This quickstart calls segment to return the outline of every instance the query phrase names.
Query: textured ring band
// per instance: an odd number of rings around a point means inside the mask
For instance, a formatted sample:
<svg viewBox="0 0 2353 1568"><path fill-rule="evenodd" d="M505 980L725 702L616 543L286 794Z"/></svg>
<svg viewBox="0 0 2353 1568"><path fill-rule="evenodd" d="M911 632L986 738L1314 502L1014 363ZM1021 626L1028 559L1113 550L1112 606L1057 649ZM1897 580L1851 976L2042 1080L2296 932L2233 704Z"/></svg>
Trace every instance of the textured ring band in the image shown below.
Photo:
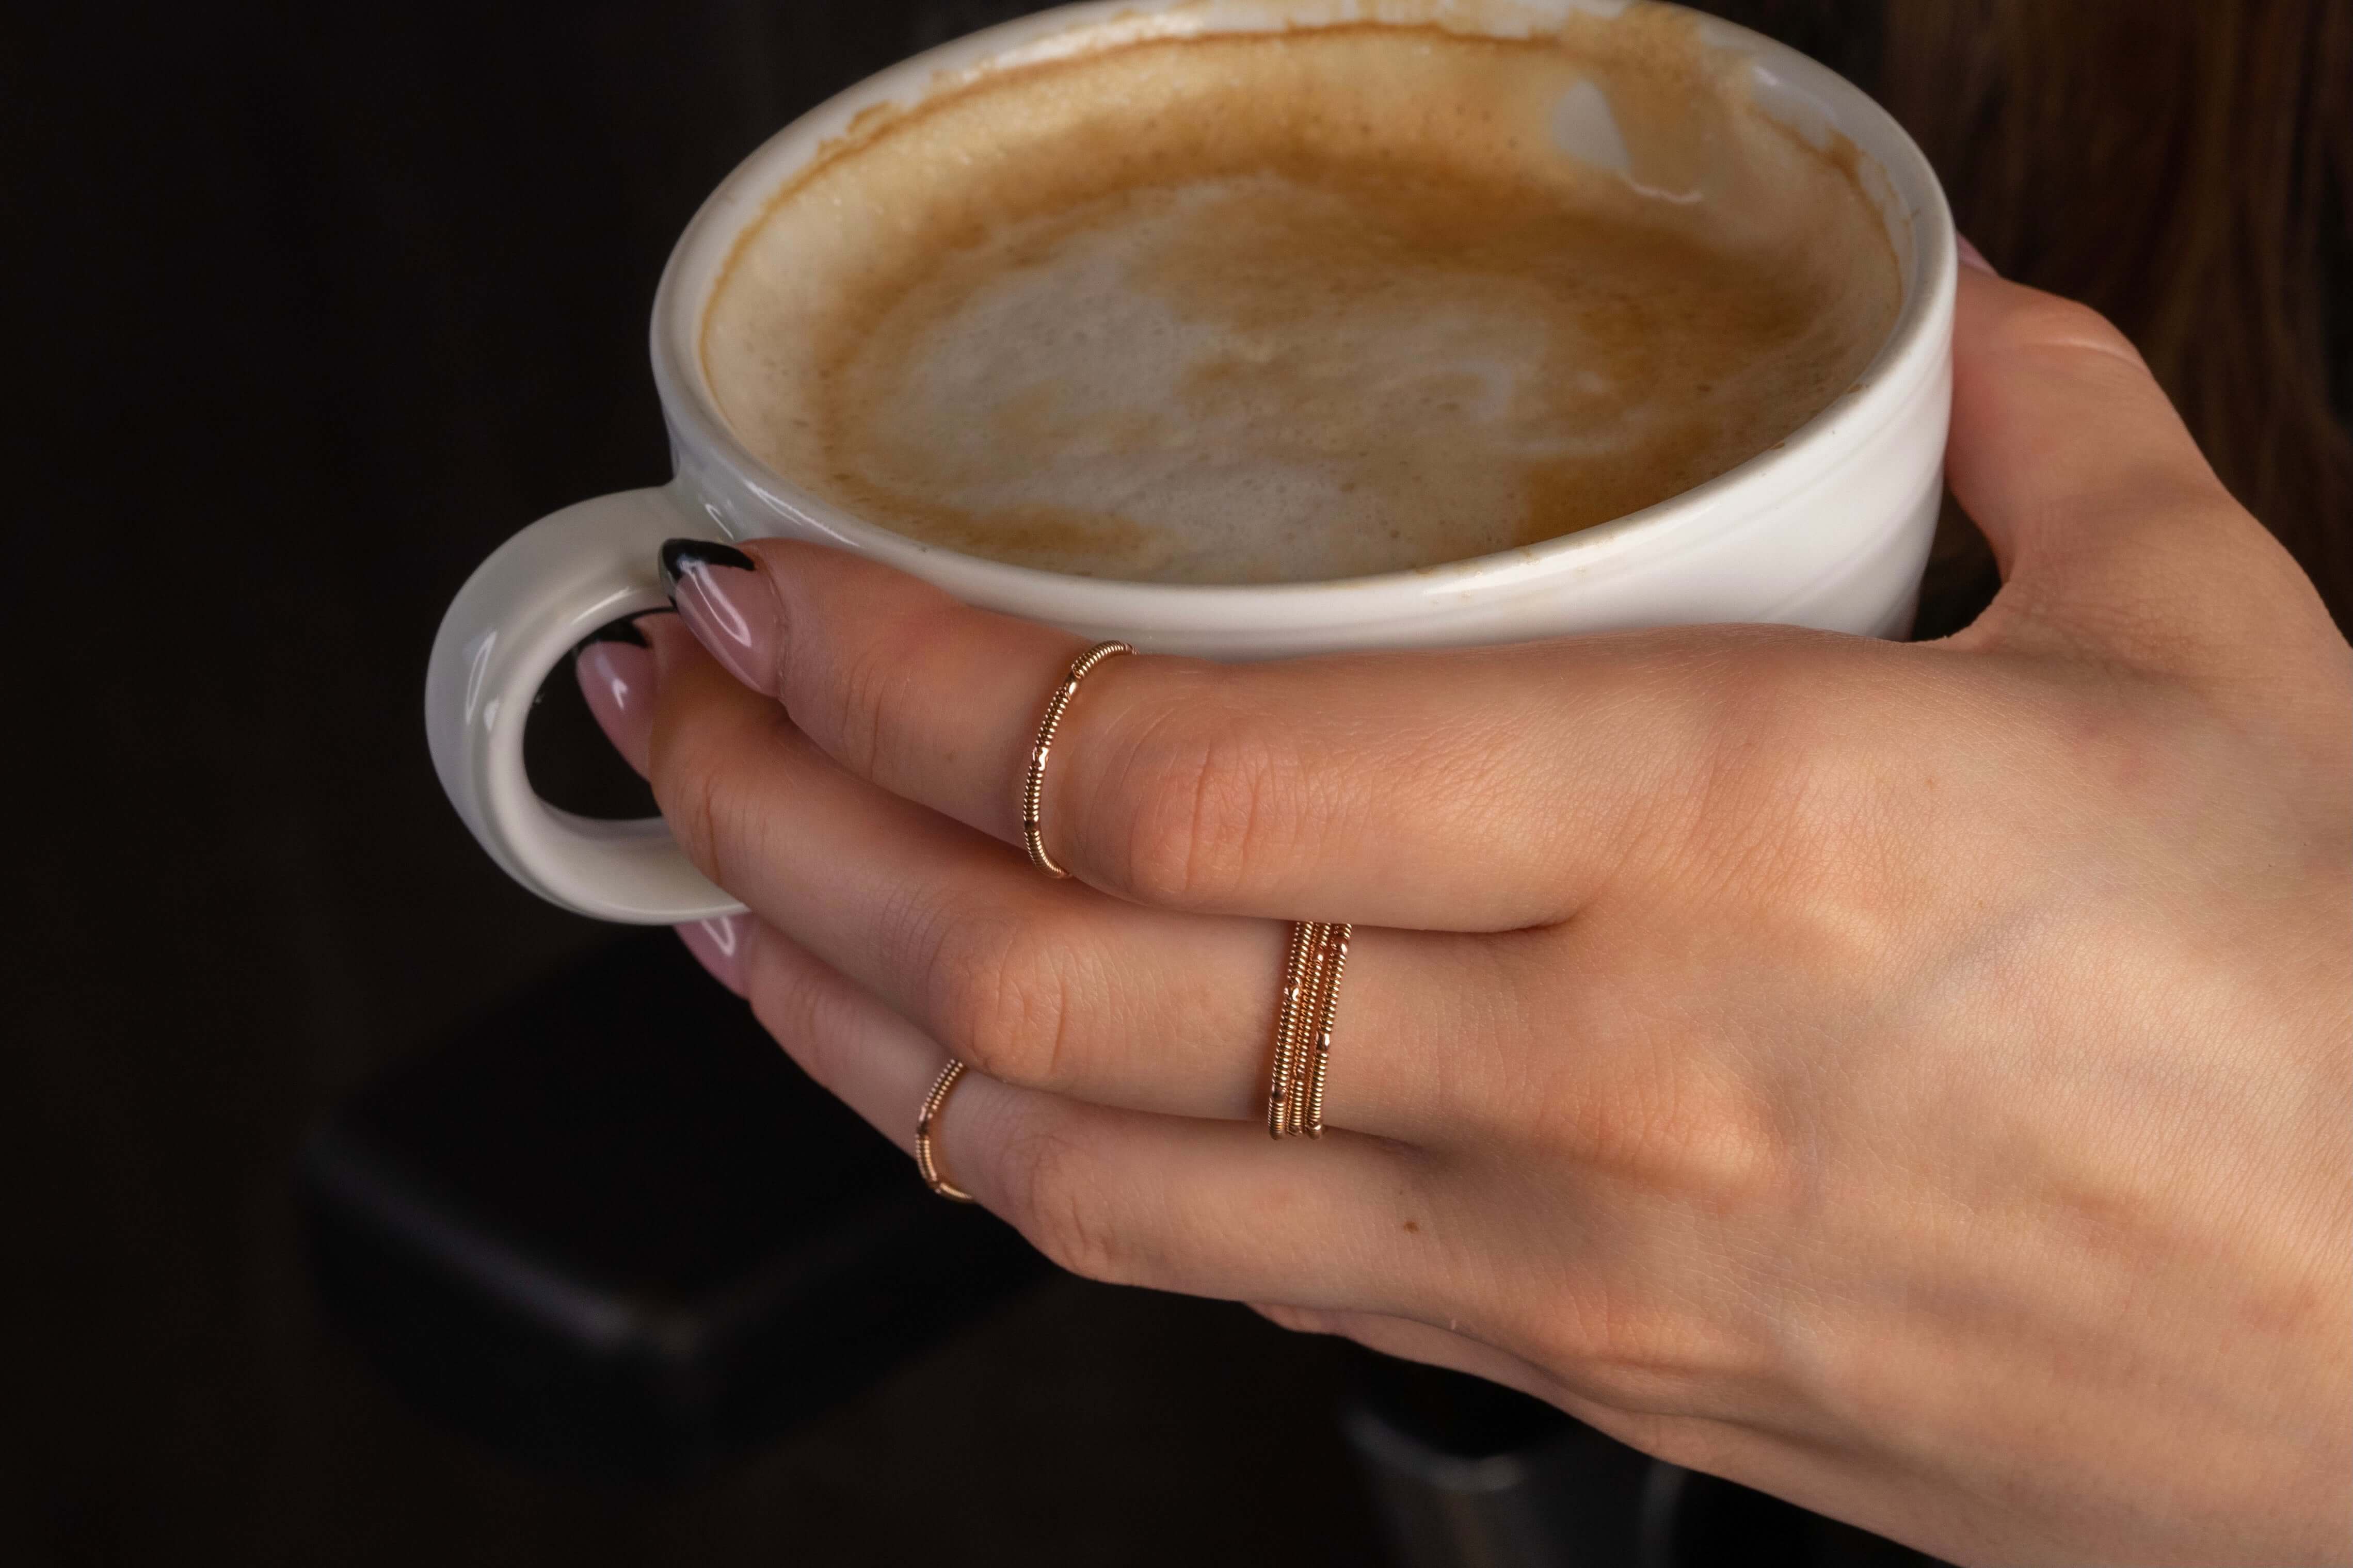
<svg viewBox="0 0 2353 1568"><path fill-rule="evenodd" d="M965 1062L951 1058L937 1073L923 1100L917 1121L915 1158L921 1176L934 1194L955 1202L974 1203L972 1195L946 1182L940 1173L933 1140L933 1130L949 1095L968 1068Z"/></svg>
<svg viewBox="0 0 2353 1568"><path fill-rule="evenodd" d="M1344 974L1353 924L1294 921L1287 952L1275 1025L1267 1115L1269 1136L1321 1138L1324 1131L1324 1100L1339 985Z"/></svg>
<svg viewBox="0 0 2353 1568"><path fill-rule="evenodd" d="M1050 747L1064 713L1081 681L1107 658L1134 651L1130 645L1113 639L1097 644L1072 662L1064 679L1049 700L1033 743L1020 799L1024 844L1029 858L1035 868L1055 879L1066 879L1071 874L1052 861L1043 845L1041 816L1045 771Z"/></svg>

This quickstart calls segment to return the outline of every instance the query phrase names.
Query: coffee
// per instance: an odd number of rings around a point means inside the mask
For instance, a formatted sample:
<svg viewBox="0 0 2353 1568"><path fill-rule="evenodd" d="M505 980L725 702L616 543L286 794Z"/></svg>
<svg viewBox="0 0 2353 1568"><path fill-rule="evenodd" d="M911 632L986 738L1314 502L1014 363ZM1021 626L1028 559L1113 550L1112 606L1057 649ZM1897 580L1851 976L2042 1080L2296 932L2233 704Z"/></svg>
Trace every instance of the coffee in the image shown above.
<svg viewBox="0 0 2353 1568"><path fill-rule="evenodd" d="M772 468L871 523L958 552L1087 576L1198 583L1321 580L1425 566L1537 542L1642 508L1727 470L1793 432L1854 381L1877 351L1900 304L1896 261L1850 147L1810 142L1751 103L1751 78L1705 47L1685 15L1641 9L1520 40L1384 24L1118 41L947 83L920 104L858 124L779 195L738 246L702 323L702 367L729 425Z"/></svg>

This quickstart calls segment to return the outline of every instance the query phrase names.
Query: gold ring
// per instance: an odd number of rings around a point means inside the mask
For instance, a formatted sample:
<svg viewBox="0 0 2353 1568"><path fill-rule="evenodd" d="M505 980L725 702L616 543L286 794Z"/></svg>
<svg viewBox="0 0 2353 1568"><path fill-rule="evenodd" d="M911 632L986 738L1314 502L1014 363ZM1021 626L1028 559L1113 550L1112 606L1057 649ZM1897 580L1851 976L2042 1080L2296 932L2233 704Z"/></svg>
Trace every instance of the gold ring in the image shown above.
<svg viewBox="0 0 2353 1568"><path fill-rule="evenodd" d="M1298 1136L1319 1139L1324 1131L1324 1100L1338 991L1344 973L1353 927L1351 923L1294 922L1287 950L1274 1031L1272 1065L1267 1109L1268 1131L1275 1139Z"/></svg>
<svg viewBox="0 0 2353 1568"><path fill-rule="evenodd" d="M1065 710L1083 678L1109 658L1135 651L1124 641L1111 640L1096 644L1071 664L1065 677L1048 701L1033 744L1020 800L1025 848L1032 865L1054 879L1067 879L1070 873L1054 863L1043 847L1041 820L1042 796L1048 754Z"/></svg>
<svg viewBox="0 0 2353 1568"><path fill-rule="evenodd" d="M967 1069L966 1062L951 1058L937 1073L923 1100L917 1121L915 1157L920 1173L931 1191L938 1196L960 1203L974 1203L972 1195L946 1182L940 1173L933 1142L933 1129L952 1090Z"/></svg>

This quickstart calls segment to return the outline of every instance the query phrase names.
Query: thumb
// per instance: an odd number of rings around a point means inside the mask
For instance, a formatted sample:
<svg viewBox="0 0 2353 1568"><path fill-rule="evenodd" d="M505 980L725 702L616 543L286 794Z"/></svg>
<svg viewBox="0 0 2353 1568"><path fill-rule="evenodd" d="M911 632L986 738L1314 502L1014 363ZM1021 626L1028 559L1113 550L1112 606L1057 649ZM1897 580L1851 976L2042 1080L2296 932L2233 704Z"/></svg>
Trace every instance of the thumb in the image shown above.
<svg viewBox="0 0 2353 1568"><path fill-rule="evenodd" d="M2308 584L2269 534L2229 496L2130 341L2090 308L1963 267L1957 300L1953 413L1947 476L1955 496L1992 544L2006 586L1972 636L2006 641L2058 641L2142 662L2176 666L2283 615L2283 594L2318 603Z"/></svg>

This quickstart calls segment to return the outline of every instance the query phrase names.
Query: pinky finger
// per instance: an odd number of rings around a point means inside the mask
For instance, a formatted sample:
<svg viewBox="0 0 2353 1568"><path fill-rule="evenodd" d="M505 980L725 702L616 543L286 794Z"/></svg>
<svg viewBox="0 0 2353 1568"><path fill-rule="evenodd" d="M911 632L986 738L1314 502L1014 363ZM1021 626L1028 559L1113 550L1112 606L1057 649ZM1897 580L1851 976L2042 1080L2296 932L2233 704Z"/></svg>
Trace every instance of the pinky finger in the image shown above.
<svg viewBox="0 0 2353 1568"><path fill-rule="evenodd" d="M747 914L727 917L736 934L732 952L714 963L719 943L705 922L677 928L689 948L712 973L747 999L759 1023L803 1070L912 1157L916 1112L946 1055L929 1037L767 923Z"/></svg>
<svg viewBox="0 0 2353 1568"><path fill-rule="evenodd" d="M740 998L748 996L748 983L744 973L754 919L747 914L734 914L690 922L672 927L692 956L718 982Z"/></svg>

